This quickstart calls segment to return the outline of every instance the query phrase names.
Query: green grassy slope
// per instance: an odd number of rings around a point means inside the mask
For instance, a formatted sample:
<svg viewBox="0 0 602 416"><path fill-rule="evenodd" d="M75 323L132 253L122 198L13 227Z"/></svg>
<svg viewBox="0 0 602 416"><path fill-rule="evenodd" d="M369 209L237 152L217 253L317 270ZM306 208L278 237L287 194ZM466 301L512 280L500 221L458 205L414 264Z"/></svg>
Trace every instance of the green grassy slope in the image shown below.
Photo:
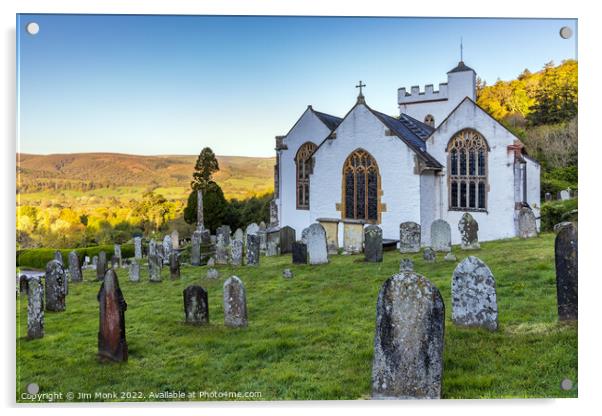
<svg viewBox="0 0 602 416"><path fill-rule="evenodd" d="M261 391L261 400L369 399L376 302L381 283L398 270L401 254L387 251L383 264L362 263L359 256L334 256L329 265L313 266L291 265L290 256L262 258L260 268L221 266L219 280L205 279L206 268L183 267L181 281L169 281L166 269L163 283L151 284L144 269L141 283L129 283L126 270L118 272L127 307L126 322L130 357L128 363L103 365L96 362L98 320L97 283L92 281L94 272L86 272L86 283L71 284L65 313L46 313L46 337L38 340L26 341L26 297L18 299L17 320L17 401L30 382L39 383L42 392L142 392L145 398L152 392L168 390L186 391ZM562 391L559 383L567 377L577 385L577 325L557 322L553 252L554 235L546 234L531 240L507 240L482 244L482 250L468 253L453 247L460 260L469 254L476 255L487 263L496 278L500 324L499 332L457 328L451 322L450 283L455 263L443 262L441 254L435 264L425 264L420 255L413 255L416 271L428 277L440 289L446 308L443 398L576 397L578 390ZM240 330L226 329L223 324L222 287L225 278L234 273L246 284L250 327ZM182 289L191 284L200 284L209 292L210 326L192 327L183 323ZM292 280L282 279L282 270L289 266L295 274Z"/></svg>

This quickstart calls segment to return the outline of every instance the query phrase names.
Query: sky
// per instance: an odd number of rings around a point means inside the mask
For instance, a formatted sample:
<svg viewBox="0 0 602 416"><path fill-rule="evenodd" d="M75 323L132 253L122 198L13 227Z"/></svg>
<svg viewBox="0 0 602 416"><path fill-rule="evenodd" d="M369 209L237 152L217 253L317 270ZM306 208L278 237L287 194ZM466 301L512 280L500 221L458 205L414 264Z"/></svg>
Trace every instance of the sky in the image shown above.
<svg viewBox="0 0 602 416"><path fill-rule="evenodd" d="M533 72L541 69L546 62L577 58L577 21L573 19L511 19L379 18L220 16L48 15L20 14L17 18L17 82L18 152L42 154L86 152L113 152L148 155L169 154L197 154L207 145L218 155L274 156L274 136L286 134L310 103L315 110L343 117L355 103L359 79L367 85L363 90L368 106L391 115L397 115L397 88L446 82L446 73L460 61L460 39L463 44L463 60L487 83L514 78L526 68ZM574 32L570 39L562 39L558 32L562 26L569 26ZM40 29L36 35L27 34L26 27L29 22L37 22Z"/></svg>

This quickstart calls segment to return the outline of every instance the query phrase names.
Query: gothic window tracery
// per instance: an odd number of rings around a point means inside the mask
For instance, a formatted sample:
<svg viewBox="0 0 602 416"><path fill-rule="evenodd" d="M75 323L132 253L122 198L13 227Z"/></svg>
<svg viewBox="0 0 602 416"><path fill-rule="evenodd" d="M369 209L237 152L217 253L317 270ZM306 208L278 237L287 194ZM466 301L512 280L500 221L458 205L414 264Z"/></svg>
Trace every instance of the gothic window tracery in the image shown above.
<svg viewBox="0 0 602 416"><path fill-rule="evenodd" d="M310 157L317 147L313 142L305 142L299 149L295 157L296 169L296 203L297 209L309 209L309 175L311 172L311 164L312 162Z"/></svg>
<svg viewBox="0 0 602 416"><path fill-rule="evenodd" d="M378 221L379 211L379 200L380 178L378 166L375 160L369 153L362 149L358 149L351 153L346 160L343 167L343 196L344 208L343 213L345 218L350 219L360 219L368 221Z"/></svg>
<svg viewBox="0 0 602 416"><path fill-rule="evenodd" d="M477 131L466 129L457 133L450 141L447 148L448 155L449 201L449 208L470 211L483 211L487 209L487 185L488 181L487 168L487 158L489 149L486 140Z"/></svg>

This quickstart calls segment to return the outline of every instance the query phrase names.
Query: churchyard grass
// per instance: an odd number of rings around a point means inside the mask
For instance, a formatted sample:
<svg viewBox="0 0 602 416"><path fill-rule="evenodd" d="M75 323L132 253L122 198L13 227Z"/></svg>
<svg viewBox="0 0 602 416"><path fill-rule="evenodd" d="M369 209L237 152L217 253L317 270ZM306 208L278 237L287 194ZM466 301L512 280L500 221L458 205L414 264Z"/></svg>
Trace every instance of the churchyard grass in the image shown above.
<svg viewBox="0 0 602 416"><path fill-rule="evenodd" d="M129 400L147 400L150 392L177 391L261 392L260 400L368 399L370 395L376 300L382 282L399 270L401 257L413 258L415 271L424 275L438 287L445 302L445 333L443 398L494 398L577 397L577 323L558 323L557 317L554 260L554 235L549 233L527 240L512 239L481 244L481 250L461 251L457 245L452 248L460 262L468 255L476 255L490 267L496 279L500 329L496 332L455 327L451 321L451 275L457 263L444 261L440 252L435 263L425 263L421 253L402 255L395 251L384 252L384 263L363 263L363 256L332 256L329 265L292 265L290 255L262 257L258 267L216 266L220 273L219 279L206 279L207 267L182 266L180 280L170 281L168 267L163 268L161 283L148 283L148 267L141 267L141 283L128 282L127 269L119 269L118 274L122 291L127 302L126 321L129 361L121 364L99 364L97 360L98 304L96 297L100 284L94 281L94 271L85 271L83 283L69 285L66 312L45 314L45 338L27 341L27 299L21 295L17 301L17 401L32 381L40 385L40 392L87 392L93 395L97 392L116 392L118 401L120 392L142 392L144 399L131 394ZM249 323L245 329L229 329L223 325L222 285L231 274L239 276L246 287ZM210 324L201 328L184 324L182 290L190 284L199 284L208 291ZM565 377L573 381L573 389L566 391L559 385ZM289 267L295 275L292 279L284 279L281 272Z"/></svg>

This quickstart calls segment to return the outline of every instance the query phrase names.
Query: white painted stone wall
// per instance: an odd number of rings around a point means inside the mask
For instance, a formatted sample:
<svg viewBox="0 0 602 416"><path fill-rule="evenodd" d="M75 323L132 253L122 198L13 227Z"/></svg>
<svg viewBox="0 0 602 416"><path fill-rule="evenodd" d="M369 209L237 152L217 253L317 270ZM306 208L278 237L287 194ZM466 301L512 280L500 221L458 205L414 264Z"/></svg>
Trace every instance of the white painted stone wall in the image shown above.
<svg viewBox="0 0 602 416"><path fill-rule="evenodd" d="M309 210L298 210L296 207L296 170L295 157L300 146L309 141L319 145L330 132L330 131L314 113L308 108L282 141L289 149L280 151L280 174L278 208L279 222L281 226L290 226L296 230L296 235L300 236L303 229L311 224Z"/></svg>
<svg viewBox="0 0 602 416"><path fill-rule="evenodd" d="M437 220L437 204L438 200L437 196L438 184L438 177L434 171L425 171L420 177L420 190L421 212L420 224L428 225L425 227L421 225L421 244L424 246L431 246L430 235L430 227L433 221Z"/></svg>
<svg viewBox="0 0 602 416"><path fill-rule="evenodd" d="M380 170L382 195L381 202L386 205L386 212L382 213L380 226L383 230L383 238L399 238L399 223L406 221L420 222L421 211L420 202L420 176L414 173L414 153L398 136L385 136L385 126L362 104L356 106L336 130L336 139L328 139L314 155L314 170L310 178L310 221L314 221L319 217L342 218L342 212L336 210L337 203L342 205L342 171L345 160L354 150L361 148L367 151L375 158ZM339 229L339 241L343 241L342 225Z"/></svg>
<svg viewBox="0 0 602 416"><path fill-rule="evenodd" d="M529 157L525 157L527 164L527 203L531 206L536 218L540 217L541 210L540 177L540 167L539 163ZM539 219L536 220L538 232L540 229L540 221Z"/></svg>

